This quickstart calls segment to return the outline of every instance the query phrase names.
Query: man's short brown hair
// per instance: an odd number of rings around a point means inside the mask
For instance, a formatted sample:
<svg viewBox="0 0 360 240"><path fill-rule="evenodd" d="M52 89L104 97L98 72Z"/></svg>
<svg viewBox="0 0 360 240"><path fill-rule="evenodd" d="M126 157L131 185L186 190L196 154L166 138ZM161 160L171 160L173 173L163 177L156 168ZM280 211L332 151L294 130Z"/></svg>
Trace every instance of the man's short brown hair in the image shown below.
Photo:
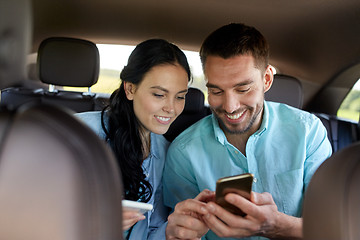
<svg viewBox="0 0 360 240"><path fill-rule="evenodd" d="M269 46L265 38L258 30L253 27L247 26L243 24L237 23L232 23L219 28L211 33L204 41L200 50L200 56L203 68L205 71L205 66L206 60L209 55L217 56L221 57L225 59L233 57L240 55L250 55L254 57L256 67L263 71L264 71L268 65L269 53Z"/></svg>

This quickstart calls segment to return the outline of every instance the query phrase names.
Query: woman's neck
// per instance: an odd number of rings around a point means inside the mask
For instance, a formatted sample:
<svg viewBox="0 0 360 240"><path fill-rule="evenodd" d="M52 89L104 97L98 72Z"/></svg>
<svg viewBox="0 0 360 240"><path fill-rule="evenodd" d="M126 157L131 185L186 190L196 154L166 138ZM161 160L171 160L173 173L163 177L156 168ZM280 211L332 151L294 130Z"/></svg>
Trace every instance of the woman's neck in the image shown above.
<svg viewBox="0 0 360 240"><path fill-rule="evenodd" d="M140 133L142 144L143 160L147 158L148 157L150 153L151 139L150 135L150 131L142 129L140 132Z"/></svg>

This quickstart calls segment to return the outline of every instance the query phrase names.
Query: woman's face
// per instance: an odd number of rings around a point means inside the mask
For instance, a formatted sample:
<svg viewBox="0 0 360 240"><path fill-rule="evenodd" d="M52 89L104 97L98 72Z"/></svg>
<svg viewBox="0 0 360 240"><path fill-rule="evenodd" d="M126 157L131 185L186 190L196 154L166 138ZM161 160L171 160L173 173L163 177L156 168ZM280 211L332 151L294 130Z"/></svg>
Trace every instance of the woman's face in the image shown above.
<svg viewBox="0 0 360 240"><path fill-rule="evenodd" d="M170 126L170 125L183 110L185 103L185 96L187 92L188 76L186 72L182 66L178 65L165 64L153 67L149 72L145 74L141 83L137 85L127 82L124 85L126 94L128 99L133 101L133 106L136 117L140 122L145 132L149 131L158 134L162 134L166 133Z"/></svg>

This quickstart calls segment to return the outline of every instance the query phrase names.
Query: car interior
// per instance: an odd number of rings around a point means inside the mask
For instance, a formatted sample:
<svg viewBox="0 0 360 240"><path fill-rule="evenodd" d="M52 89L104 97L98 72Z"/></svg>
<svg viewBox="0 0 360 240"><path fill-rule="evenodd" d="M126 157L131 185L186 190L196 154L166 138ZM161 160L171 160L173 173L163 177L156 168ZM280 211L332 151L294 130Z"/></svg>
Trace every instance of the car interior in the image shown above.
<svg viewBox="0 0 360 240"><path fill-rule="evenodd" d="M315 114L323 123L326 128L334 153L318 170L311 181L304 203L304 239L360 239L360 232L356 226L359 221L360 179L360 97L356 106L358 120L349 120L338 116L337 112L346 97L360 78L360 0L271 1L265 0L246 1L230 0L225 2L214 0L205 2L200 0L169 1L145 0L81 0L77 1L63 0L0 0L0 164L0 239L122 239L121 220L121 207L122 189L120 175L113 155L107 146L89 129L71 115L76 112L101 110L107 105L110 95L91 91L99 79L100 59L97 44L110 44L135 45L148 38L164 38L178 45L181 49L198 52L202 42L209 33L221 26L231 22L241 22L255 27L263 33L270 46L270 63L276 70L273 86L265 95L265 100L284 103ZM184 110L164 136L170 142L187 127L212 113L206 101L206 92L190 84ZM84 87L88 90L83 92L64 89L68 87ZM49 226L46 232L42 227L45 223ZM105 159L99 163L98 158Z"/></svg>

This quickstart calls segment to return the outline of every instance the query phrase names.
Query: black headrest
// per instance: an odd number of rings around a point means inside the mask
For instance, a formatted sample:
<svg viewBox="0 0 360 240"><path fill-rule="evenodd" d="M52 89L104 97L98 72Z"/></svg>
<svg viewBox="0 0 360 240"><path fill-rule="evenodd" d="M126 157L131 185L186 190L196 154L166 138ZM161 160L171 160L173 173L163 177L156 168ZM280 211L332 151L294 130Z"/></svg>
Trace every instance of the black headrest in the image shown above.
<svg viewBox="0 0 360 240"><path fill-rule="evenodd" d="M203 111L204 107L204 95L202 91L196 88L192 88L190 87L186 96L186 98L184 110L185 112L190 113L194 112L194 113L198 112Z"/></svg>
<svg viewBox="0 0 360 240"><path fill-rule="evenodd" d="M99 54L97 46L93 43L86 40L61 37L53 37L44 40L39 46L38 55L38 63L39 77L42 82L49 84L64 86L83 87L90 87L97 82L99 74Z"/></svg>
<svg viewBox="0 0 360 240"><path fill-rule="evenodd" d="M293 77L285 75L277 74L275 75L274 76L274 80L272 86L269 91L265 93L265 99L268 101L278 102L287 104L294 107L301 109L302 108L303 100L303 95L301 82L297 79Z"/></svg>
<svg viewBox="0 0 360 240"><path fill-rule="evenodd" d="M31 40L31 26L32 24L30 6L31 5L29 0L16 0L18 1L10 0L6 1L2 0L0 3L0 73L0 89L7 87L14 86L22 82L26 79L26 69L25 65L26 59L26 55L29 49Z"/></svg>

